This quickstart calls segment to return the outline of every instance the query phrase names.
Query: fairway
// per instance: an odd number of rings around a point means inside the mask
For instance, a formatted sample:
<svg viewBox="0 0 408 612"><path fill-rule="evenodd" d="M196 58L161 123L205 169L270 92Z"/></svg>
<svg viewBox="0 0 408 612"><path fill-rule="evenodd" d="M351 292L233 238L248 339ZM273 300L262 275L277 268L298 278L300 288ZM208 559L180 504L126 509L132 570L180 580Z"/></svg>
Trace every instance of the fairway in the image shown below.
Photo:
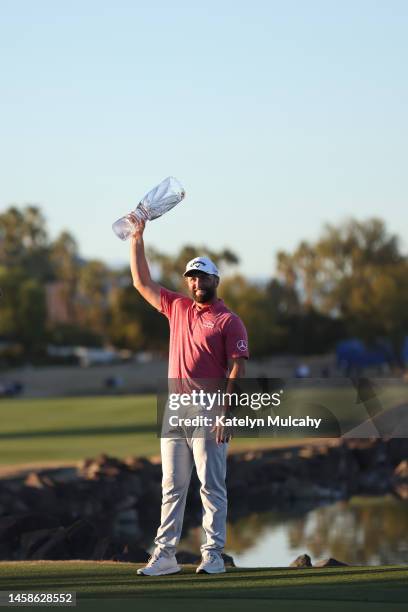
<svg viewBox="0 0 408 612"><path fill-rule="evenodd" d="M160 441L156 433L156 397L152 395L146 396L107 396L68 398L25 399L1 400L0 405L1 413L0 450L0 465L6 466L22 464L30 464L73 463L87 457L94 457L102 453L121 458L128 456L151 456L160 454ZM229 447L235 450L253 448L266 448L285 444L284 439L268 438L236 438ZM292 438L291 444L298 442Z"/></svg>
<svg viewBox="0 0 408 612"><path fill-rule="evenodd" d="M184 566L181 574L156 578L138 577L135 570L141 565L104 562L73 561L69 562L0 562L0 590L76 591L79 610L111 610L120 608L127 610L144 610L165 609L171 612L180 608L204 610L212 609L233 610L292 610L300 606L302 610L359 610L406 610L408 605L408 568L399 566L373 567L356 567L296 570L285 568L244 569L240 568L229 569L227 573L213 576L195 574L195 566Z"/></svg>
<svg viewBox="0 0 408 612"><path fill-rule="evenodd" d="M160 449L159 439L156 434L156 395L129 395L125 396L104 396L32 399L4 399L0 400L1 421L0 444L0 465L63 463L71 462L105 453L118 457L159 455ZM327 406L335 413L346 405L348 410L355 410L355 398L350 389L321 389L313 392L314 399ZM281 437L240 438L236 437L230 446L231 451L242 449L275 447L285 445L285 439ZM406 385L393 385L382 394L383 407L399 404L406 399ZM310 442L312 438L289 438L291 444ZM288 405L295 407L300 397L294 392Z"/></svg>
<svg viewBox="0 0 408 612"><path fill-rule="evenodd" d="M1 402L2 427L0 434L0 464L6 465L36 462L62 462L75 461L102 453L106 453L119 457L130 455L150 455L159 453L159 440L156 436L156 408L154 396L131 396L115 397L103 396L99 397L62 398L11 400Z"/></svg>

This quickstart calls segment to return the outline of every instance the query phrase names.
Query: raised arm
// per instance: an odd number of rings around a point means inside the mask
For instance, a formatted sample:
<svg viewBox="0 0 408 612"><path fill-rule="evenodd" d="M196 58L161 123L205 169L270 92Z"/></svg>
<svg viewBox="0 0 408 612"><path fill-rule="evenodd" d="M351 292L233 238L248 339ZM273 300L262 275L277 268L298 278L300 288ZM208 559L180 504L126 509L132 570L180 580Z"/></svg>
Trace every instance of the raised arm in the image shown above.
<svg viewBox="0 0 408 612"><path fill-rule="evenodd" d="M130 257L130 263L133 285L147 302L157 309L160 309L161 299L160 293L161 287L151 279L149 268L146 260L143 237L143 233L145 228L145 222L138 223L136 231L131 238Z"/></svg>

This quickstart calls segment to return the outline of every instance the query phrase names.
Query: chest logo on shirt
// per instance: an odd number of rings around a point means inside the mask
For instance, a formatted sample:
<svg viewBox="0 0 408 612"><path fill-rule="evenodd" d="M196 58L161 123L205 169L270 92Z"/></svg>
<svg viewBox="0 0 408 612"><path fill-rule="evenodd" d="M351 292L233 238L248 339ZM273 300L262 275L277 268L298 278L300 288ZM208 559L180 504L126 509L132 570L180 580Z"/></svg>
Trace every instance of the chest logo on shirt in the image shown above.
<svg viewBox="0 0 408 612"><path fill-rule="evenodd" d="M204 321L203 323L203 327L210 328L210 329L214 328L214 323L210 321Z"/></svg>
<svg viewBox="0 0 408 612"><path fill-rule="evenodd" d="M237 345L236 345L239 351L246 351L248 347L248 346L246 341L242 339L243 340L238 340Z"/></svg>

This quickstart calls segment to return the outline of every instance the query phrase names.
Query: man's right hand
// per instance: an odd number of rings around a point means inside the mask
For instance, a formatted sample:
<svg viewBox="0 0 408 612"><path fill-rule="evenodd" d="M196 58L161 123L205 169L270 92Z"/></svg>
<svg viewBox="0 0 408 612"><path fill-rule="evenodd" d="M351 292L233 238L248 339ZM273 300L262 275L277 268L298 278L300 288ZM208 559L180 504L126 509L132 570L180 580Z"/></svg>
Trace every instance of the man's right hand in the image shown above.
<svg viewBox="0 0 408 612"><path fill-rule="evenodd" d="M133 283L134 286L146 301L158 310L160 310L161 304L161 287L151 279L149 268L146 260L144 248L143 234L145 227L145 221L139 221L133 213L128 214L129 220L136 226L131 238L130 251L130 264Z"/></svg>
<svg viewBox="0 0 408 612"><path fill-rule="evenodd" d="M133 234L132 235L132 239L136 239L143 236L143 234L145 227L146 222L142 220L143 221L139 221L134 213L129 213L127 216L131 222L135 225L135 230Z"/></svg>

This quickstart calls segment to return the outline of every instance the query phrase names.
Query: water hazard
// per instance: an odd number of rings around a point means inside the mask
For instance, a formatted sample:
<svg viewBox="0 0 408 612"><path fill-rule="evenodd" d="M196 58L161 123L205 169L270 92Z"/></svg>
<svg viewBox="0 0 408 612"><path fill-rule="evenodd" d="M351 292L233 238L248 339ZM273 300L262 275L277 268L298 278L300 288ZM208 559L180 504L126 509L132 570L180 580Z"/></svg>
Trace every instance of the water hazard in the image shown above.
<svg viewBox="0 0 408 612"><path fill-rule="evenodd" d="M237 566L253 567L272 566L287 566L300 554L307 553L311 558L313 563L321 559L332 557L349 564L366 565L408 564L408 502L400 501L390 495L382 497L356 497L329 505L319 507L306 512L294 507L292 512L277 512L255 513L228 524L226 552L232 555ZM202 541L202 528L193 528L180 543L179 549L197 552Z"/></svg>

